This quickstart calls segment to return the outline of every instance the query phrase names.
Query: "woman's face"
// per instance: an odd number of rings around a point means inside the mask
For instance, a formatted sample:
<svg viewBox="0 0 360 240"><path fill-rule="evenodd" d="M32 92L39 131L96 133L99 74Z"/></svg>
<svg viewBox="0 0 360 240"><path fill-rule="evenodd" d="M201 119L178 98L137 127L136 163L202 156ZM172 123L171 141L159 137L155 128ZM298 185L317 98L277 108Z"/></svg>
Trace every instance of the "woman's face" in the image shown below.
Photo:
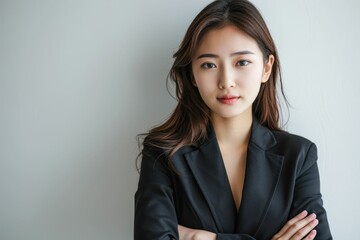
<svg viewBox="0 0 360 240"><path fill-rule="evenodd" d="M258 94L261 83L265 83L268 79L270 75L274 57L270 55L269 60L264 63L263 55L255 40L234 26L229 25L222 28L212 30L206 33L201 40L192 60L192 68L195 81L193 84L197 87L204 102L210 109L212 113L212 117L231 118L252 113L251 107Z"/></svg>

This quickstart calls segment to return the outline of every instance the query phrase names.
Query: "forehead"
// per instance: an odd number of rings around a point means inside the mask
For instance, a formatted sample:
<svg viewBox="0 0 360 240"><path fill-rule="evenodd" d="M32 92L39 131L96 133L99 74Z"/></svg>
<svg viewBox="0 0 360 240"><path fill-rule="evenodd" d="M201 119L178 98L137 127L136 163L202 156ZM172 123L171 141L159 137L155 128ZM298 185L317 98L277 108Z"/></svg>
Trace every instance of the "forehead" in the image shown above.
<svg viewBox="0 0 360 240"><path fill-rule="evenodd" d="M231 25L226 26L218 29L213 29L205 33L201 39L195 51L195 55L201 54L206 52L220 54L218 55L227 54L231 53L244 50L248 50L261 55L261 51L257 43L254 39L244 32L239 29L235 26Z"/></svg>

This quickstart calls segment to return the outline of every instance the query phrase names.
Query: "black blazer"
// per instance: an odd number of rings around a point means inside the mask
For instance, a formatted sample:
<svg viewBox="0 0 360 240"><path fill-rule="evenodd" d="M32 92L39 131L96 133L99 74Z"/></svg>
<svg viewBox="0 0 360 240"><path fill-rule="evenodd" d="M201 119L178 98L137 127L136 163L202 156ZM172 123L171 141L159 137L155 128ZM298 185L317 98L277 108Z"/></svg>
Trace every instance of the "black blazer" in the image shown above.
<svg viewBox="0 0 360 240"><path fill-rule="evenodd" d="M318 240L332 239L321 196L318 167L316 162L317 158L317 149L315 144L304 138L284 132L270 130L254 119L252 126L252 132L248 146L245 179L241 204L238 213L235 204L218 144L213 128L210 126L208 140L197 146L184 147L175 153L172 162L178 173L171 171L168 166L166 158L162 155L160 150L144 148L140 177L137 191L135 195L135 211L134 240L161 239L178 239L178 224L191 228L207 230L218 234L216 239L240 240L269 239L279 231L287 221L305 209L310 213L316 213L320 224L316 227Z"/></svg>

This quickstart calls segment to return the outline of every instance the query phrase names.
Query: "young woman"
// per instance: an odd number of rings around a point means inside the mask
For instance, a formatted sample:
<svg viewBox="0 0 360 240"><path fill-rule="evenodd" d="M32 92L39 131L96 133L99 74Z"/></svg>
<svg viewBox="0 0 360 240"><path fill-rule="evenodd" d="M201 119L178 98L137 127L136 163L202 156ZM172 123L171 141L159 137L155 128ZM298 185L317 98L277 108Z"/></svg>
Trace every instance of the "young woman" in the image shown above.
<svg viewBox="0 0 360 240"><path fill-rule="evenodd" d="M175 111L165 123L149 131L143 142L142 158L139 184L135 197L135 215L134 234L135 240L158 239L236 239L240 240L267 239L332 239L320 192L319 177L317 162L317 150L315 144L302 137L290 134L279 128L279 104L276 90L279 85L283 96L278 54L272 38L264 21L257 9L247 0L219 0L213 2L203 9L192 22L178 50L174 55L175 60L169 76L175 82L178 101Z"/></svg>

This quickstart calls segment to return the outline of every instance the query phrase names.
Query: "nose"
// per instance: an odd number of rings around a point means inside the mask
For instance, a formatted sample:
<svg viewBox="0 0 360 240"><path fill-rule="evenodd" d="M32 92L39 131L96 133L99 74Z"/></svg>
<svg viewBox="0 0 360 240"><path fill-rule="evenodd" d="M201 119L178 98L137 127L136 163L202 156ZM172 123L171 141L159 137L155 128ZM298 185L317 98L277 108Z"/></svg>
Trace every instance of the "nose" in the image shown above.
<svg viewBox="0 0 360 240"><path fill-rule="evenodd" d="M219 77L219 88L221 89L225 89L232 88L236 86L235 78L235 74L233 69L231 67L225 66L222 69L222 70Z"/></svg>

